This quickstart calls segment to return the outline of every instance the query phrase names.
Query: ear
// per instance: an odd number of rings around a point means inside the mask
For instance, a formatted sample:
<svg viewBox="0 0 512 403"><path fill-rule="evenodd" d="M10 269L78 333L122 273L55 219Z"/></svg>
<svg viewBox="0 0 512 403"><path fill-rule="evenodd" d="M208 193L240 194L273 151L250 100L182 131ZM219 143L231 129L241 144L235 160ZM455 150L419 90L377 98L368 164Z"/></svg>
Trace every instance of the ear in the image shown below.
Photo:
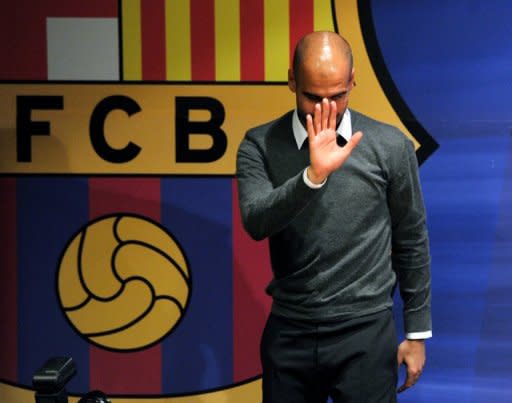
<svg viewBox="0 0 512 403"><path fill-rule="evenodd" d="M296 82L293 71L292 69L288 69L288 86L290 90L294 93L296 92Z"/></svg>
<svg viewBox="0 0 512 403"><path fill-rule="evenodd" d="M352 88L356 86L355 77L355 70L356 69L352 68L350 79L350 81L349 82Z"/></svg>

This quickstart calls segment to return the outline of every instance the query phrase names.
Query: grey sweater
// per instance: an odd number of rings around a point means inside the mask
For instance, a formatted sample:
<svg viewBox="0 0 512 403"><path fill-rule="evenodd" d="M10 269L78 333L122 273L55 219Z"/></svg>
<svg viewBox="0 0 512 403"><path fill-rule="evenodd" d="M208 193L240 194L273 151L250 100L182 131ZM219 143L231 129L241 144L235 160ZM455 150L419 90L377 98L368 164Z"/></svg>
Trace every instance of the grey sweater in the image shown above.
<svg viewBox="0 0 512 403"><path fill-rule="evenodd" d="M274 278L266 289L273 299L272 311L276 314L298 320L313 321L332 321L373 313L392 306L392 296L397 280L404 305L404 323L406 333L431 330L430 305L430 259L424 207L418 175L418 166L412 142L396 128L373 120L351 109L352 131L362 131L364 136L344 165L330 175L325 185L319 189L311 189L304 182L302 176L304 170L309 164L309 152L307 147L297 150L292 128L292 111L276 120L248 131L238 150L237 169L240 208L245 229L256 240L268 238Z"/></svg>

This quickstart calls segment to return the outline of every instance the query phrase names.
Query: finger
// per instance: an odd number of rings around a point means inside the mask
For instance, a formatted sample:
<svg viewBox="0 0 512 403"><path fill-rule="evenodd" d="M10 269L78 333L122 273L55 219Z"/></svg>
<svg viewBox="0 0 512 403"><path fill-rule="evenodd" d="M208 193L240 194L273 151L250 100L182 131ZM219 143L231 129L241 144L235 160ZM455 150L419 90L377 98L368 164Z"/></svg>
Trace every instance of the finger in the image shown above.
<svg viewBox="0 0 512 403"><path fill-rule="evenodd" d="M407 389L408 388L405 383L404 384L400 386L397 390L397 393L401 393Z"/></svg>
<svg viewBox="0 0 512 403"><path fill-rule="evenodd" d="M414 369L409 367L408 370L408 376L412 378L413 379L413 383L416 383L419 379L421 375L422 371L421 369Z"/></svg>
<svg viewBox="0 0 512 403"><path fill-rule="evenodd" d="M415 382L415 379L409 372L405 381L404 384L401 385L397 391L397 393L400 393L409 388L413 386Z"/></svg>
<svg viewBox="0 0 512 403"><path fill-rule="evenodd" d="M336 130L336 125L337 109L336 102L332 101L331 100L330 107L329 124L328 128L334 130Z"/></svg>
<svg viewBox="0 0 512 403"><path fill-rule="evenodd" d="M319 134L321 131L321 106L318 102L316 105L315 103L314 117L313 122L314 120L315 134Z"/></svg>
<svg viewBox="0 0 512 403"><path fill-rule="evenodd" d="M313 124L313 119L311 115L312 114L307 114L306 119L306 127L309 141L311 142L313 139L315 135L315 132Z"/></svg>
<svg viewBox="0 0 512 403"><path fill-rule="evenodd" d="M322 101L322 130L326 130L328 128L328 124L330 112L330 106L328 101L325 97Z"/></svg>

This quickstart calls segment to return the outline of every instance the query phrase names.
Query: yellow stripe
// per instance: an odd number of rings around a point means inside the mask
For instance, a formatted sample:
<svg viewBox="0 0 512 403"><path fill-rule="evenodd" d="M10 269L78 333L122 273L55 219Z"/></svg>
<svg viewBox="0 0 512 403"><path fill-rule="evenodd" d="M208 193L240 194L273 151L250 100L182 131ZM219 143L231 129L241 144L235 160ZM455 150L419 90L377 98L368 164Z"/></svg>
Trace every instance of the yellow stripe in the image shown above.
<svg viewBox="0 0 512 403"><path fill-rule="evenodd" d="M264 0L264 42L265 50L264 54L265 60L265 81L287 81L287 73L289 66L289 9L288 0Z"/></svg>
<svg viewBox="0 0 512 403"><path fill-rule="evenodd" d="M239 0L215 0L215 36L216 80L221 81L240 81L240 25Z"/></svg>
<svg viewBox="0 0 512 403"><path fill-rule="evenodd" d="M140 12L141 8L140 4L140 0L122 0L122 31L123 53L123 74L124 80L142 80L141 44L141 17Z"/></svg>
<svg viewBox="0 0 512 403"><path fill-rule="evenodd" d="M190 16L190 5L189 0L165 0L165 7L166 39L166 74L167 80L186 81L191 81L191 61Z"/></svg>
<svg viewBox="0 0 512 403"><path fill-rule="evenodd" d="M334 21L333 12L331 8L331 0L314 0L314 31L334 31L334 26L333 19Z"/></svg>

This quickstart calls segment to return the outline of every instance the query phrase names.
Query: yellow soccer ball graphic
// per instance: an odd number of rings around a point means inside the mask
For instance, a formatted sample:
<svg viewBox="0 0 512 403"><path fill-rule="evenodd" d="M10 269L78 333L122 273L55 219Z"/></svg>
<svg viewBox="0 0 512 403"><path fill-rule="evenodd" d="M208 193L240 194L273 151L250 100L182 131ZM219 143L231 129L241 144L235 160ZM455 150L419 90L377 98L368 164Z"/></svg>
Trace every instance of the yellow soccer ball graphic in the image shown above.
<svg viewBox="0 0 512 403"><path fill-rule="evenodd" d="M74 328L92 343L111 350L138 350L156 343L173 330L183 316L189 299L190 289L190 273L186 259L181 249L172 236L154 222L139 216L121 214L102 218L89 224L73 238L62 255L58 273L58 293L61 306L66 316Z"/></svg>

